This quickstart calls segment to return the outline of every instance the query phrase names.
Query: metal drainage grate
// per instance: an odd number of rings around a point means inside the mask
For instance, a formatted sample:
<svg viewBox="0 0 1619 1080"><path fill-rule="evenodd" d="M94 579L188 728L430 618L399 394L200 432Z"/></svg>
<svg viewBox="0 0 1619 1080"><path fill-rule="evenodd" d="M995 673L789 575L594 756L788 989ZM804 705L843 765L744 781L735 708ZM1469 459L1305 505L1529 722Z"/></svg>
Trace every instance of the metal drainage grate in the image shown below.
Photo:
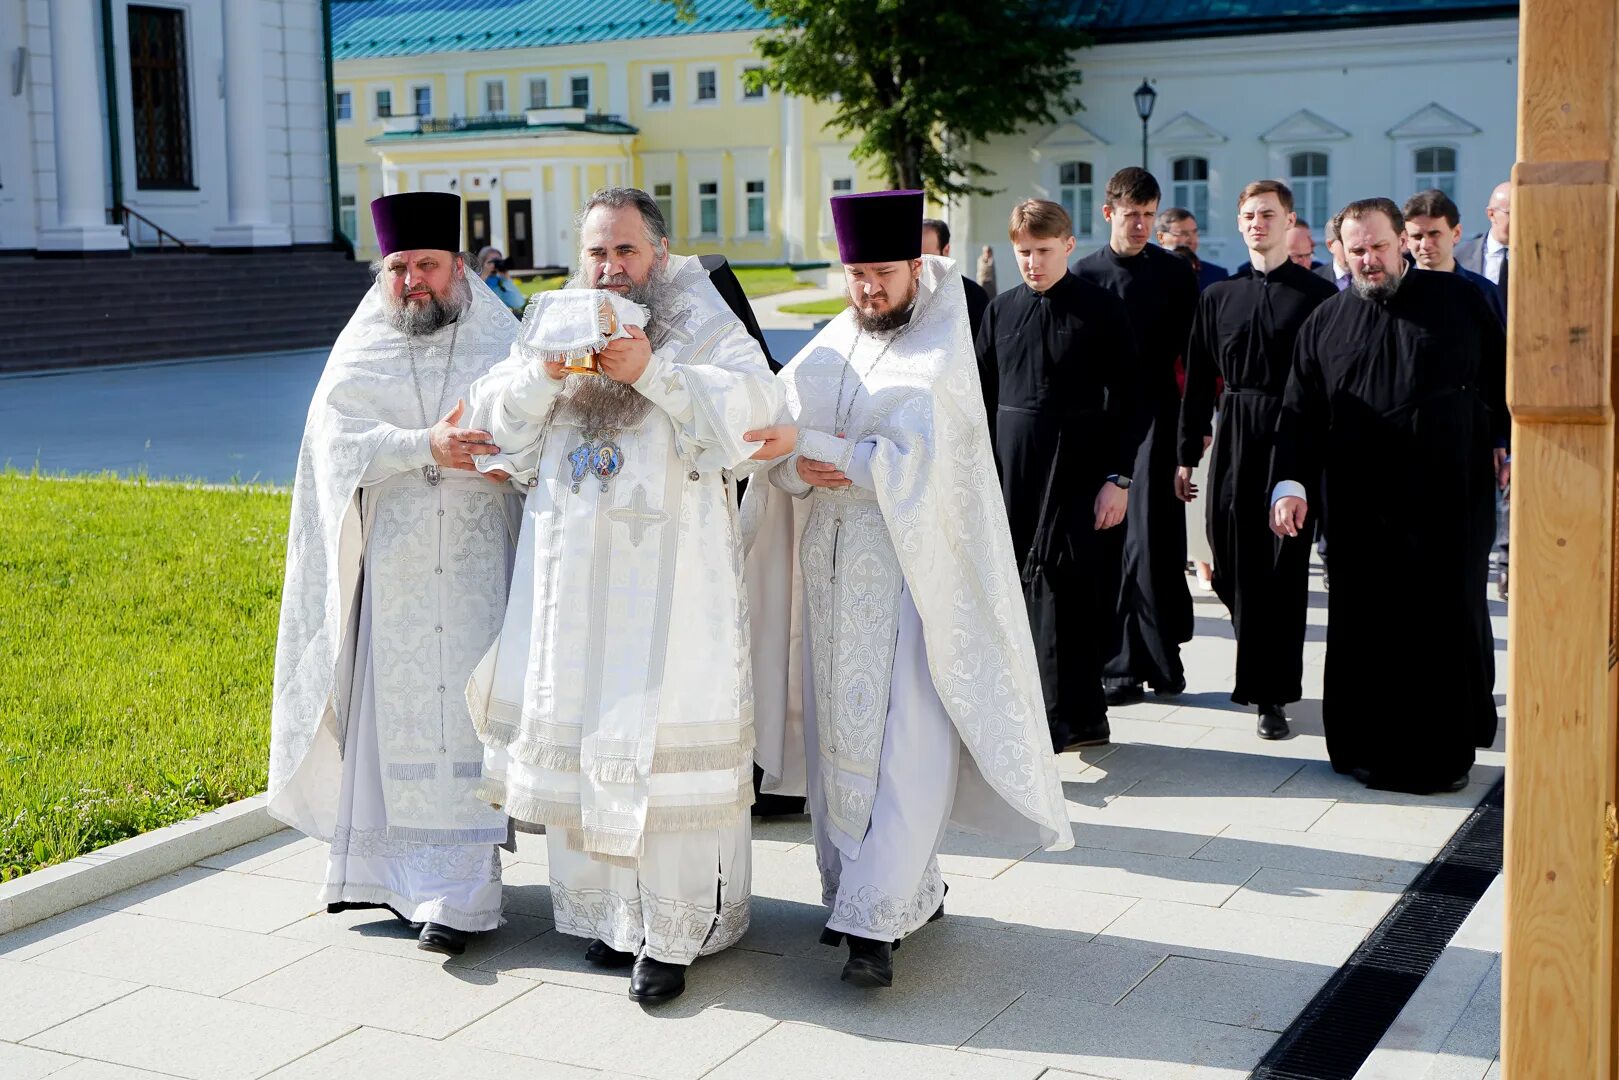
<svg viewBox="0 0 1619 1080"><path fill-rule="evenodd" d="M1480 897L1502 869L1504 781L1499 780L1436 858L1421 872L1383 920L1342 967L1312 999L1253 1072L1251 1080L1350 1080L1375 1048Z"/></svg>

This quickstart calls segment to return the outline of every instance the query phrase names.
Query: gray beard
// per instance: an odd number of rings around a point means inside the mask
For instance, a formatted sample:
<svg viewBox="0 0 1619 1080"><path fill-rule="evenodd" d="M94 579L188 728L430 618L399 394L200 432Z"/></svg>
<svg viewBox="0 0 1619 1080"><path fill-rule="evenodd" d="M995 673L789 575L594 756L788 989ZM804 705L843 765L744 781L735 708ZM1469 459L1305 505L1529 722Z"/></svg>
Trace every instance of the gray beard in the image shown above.
<svg viewBox="0 0 1619 1080"><path fill-rule="evenodd" d="M434 293L425 303L417 304L406 302L404 298L386 294L387 317L390 325L404 335L413 337L433 334L455 321L468 310L472 302L472 293L467 279L464 275L453 278L444 298Z"/></svg>
<svg viewBox="0 0 1619 1080"><path fill-rule="evenodd" d="M631 385L597 374L569 374L555 406L587 432L615 431L638 426L650 411L653 403ZM626 297L648 310L648 322L644 329L655 349L666 334L667 320L679 291L663 267L658 267L643 284L630 284ZM595 288L579 272L566 283L566 288Z"/></svg>
<svg viewBox="0 0 1619 1080"><path fill-rule="evenodd" d="M1385 281L1377 285L1370 284L1357 277L1352 278L1352 285L1357 295L1363 299L1375 301L1386 301L1390 299L1396 294L1405 275L1403 273L1398 276L1385 276Z"/></svg>

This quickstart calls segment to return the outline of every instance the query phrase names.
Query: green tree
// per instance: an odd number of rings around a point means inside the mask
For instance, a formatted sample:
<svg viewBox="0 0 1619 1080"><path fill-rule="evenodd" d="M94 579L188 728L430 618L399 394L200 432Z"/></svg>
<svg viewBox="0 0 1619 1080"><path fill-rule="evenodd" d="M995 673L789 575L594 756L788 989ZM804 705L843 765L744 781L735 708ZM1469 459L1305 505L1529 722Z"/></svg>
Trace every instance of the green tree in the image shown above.
<svg viewBox="0 0 1619 1080"><path fill-rule="evenodd" d="M1080 80L1071 55L1090 40L1072 21L1072 4L1055 0L752 0L758 8L774 16L779 25L755 43L767 66L748 76L753 83L836 106L829 126L842 137L857 136L852 156L878 163L891 187L926 189L933 197L993 193L976 182L990 171L961 155L966 145L1038 125L1050 125L1081 106L1071 92Z"/></svg>

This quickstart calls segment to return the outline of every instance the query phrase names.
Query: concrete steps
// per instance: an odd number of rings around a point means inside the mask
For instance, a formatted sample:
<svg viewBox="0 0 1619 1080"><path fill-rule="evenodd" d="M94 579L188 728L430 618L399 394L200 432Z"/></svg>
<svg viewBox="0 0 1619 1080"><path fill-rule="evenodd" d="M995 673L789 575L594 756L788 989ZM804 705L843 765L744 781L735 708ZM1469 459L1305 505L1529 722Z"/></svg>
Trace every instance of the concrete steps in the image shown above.
<svg viewBox="0 0 1619 1080"><path fill-rule="evenodd" d="M330 250L295 250L245 254L138 254L126 259L58 260L0 259L0 271L7 272L11 324L0 340L0 372L297 349L330 345L371 283L369 268Z"/></svg>

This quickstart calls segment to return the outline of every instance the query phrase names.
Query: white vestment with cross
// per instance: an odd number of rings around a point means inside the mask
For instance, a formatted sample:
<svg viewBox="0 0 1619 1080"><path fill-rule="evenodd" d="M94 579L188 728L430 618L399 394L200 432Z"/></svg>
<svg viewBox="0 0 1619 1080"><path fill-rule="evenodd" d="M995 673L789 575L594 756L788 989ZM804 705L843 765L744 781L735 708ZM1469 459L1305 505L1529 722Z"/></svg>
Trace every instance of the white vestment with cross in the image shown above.
<svg viewBox="0 0 1619 1080"><path fill-rule="evenodd" d="M657 958L681 963L734 940L746 926L746 832L752 796L752 688L739 530L729 473L753 452L740 436L773 421L783 402L762 353L724 303L696 259L672 257L669 270L679 290L671 309L653 312L653 357L634 387L654 405L638 423L612 433L585 430L566 401L545 424L566 384L550 378L520 349L472 388L468 405L489 411L493 436L507 454L486 464L531 479L505 627L468 688L469 705L486 748L483 793L523 825L548 827L557 928L631 951L643 941ZM716 912L714 869L739 861L727 876L726 900ZM684 864L700 863L694 880Z"/></svg>

